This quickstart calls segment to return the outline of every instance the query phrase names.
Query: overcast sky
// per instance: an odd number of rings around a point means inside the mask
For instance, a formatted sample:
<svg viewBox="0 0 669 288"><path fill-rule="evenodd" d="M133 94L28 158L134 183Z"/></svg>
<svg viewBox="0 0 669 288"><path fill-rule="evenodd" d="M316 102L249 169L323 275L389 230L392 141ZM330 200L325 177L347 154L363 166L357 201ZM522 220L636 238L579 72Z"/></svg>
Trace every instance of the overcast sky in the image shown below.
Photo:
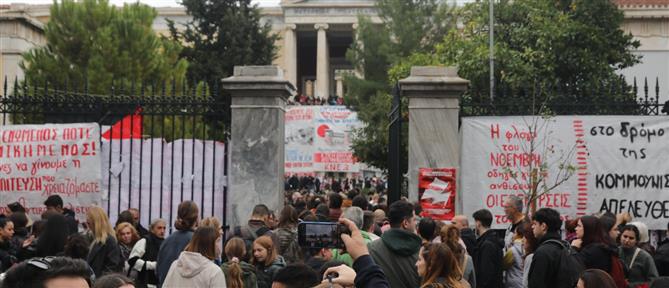
<svg viewBox="0 0 669 288"><path fill-rule="evenodd" d="M147 4L151 6L158 7L180 6L178 3L182 0L139 0L139 2ZM53 3L53 0L0 0L0 4L20 3L35 4L49 4ZM258 3L262 6L278 6L280 0L252 0L253 3ZM133 3L137 0L109 0L111 4L120 5L124 3ZM454 0L459 4L473 1L475 0Z"/></svg>

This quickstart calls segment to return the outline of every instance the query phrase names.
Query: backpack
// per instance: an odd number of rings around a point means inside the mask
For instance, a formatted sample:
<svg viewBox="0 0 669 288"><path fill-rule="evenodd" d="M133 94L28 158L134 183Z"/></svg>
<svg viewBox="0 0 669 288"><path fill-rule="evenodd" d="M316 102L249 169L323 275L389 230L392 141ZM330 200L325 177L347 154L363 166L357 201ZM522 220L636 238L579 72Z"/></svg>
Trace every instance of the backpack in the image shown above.
<svg viewBox="0 0 669 288"><path fill-rule="evenodd" d="M258 237L266 234L272 230L266 227L262 227L255 231L254 231L248 226L240 227L242 226L236 226L233 232L233 236L240 237L244 241L246 248L247 255L246 256L247 259L242 259L245 261L250 261L252 257L253 251L253 243Z"/></svg>
<svg viewBox="0 0 669 288"><path fill-rule="evenodd" d="M581 273L585 270L583 264L571 255L575 253L570 246L558 240L550 239L544 242L547 243L554 243L558 245L562 248L559 261L559 269L555 272L559 273L555 280L559 283L554 287L560 287L571 288L576 287Z"/></svg>
<svg viewBox="0 0 669 288"><path fill-rule="evenodd" d="M609 273L613 279L615 283L618 288L625 288L629 287L629 283L626 279L626 275L624 265L621 259L616 255L611 255L611 270Z"/></svg>

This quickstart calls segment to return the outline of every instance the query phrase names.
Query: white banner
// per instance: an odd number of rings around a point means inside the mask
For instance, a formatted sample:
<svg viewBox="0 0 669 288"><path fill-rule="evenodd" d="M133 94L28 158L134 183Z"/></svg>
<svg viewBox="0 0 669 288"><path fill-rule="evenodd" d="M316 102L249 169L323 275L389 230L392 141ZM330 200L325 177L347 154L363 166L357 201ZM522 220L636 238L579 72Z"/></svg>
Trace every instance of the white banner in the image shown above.
<svg viewBox="0 0 669 288"><path fill-rule="evenodd" d="M205 141L188 139L168 143L163 139L155 138L153 139L131 139L102 141L102 171L104 171L102 179L102 188L105 198L110 195L110 199L104 199L103 206L109 213L110 219L114 224L119 213L129 208L140 208L141 221L146 227L152 219L162 218L174 222L178 206L182 201L191 200L197 203L203 216L213 216L223 219L223 196L226 179L224 172L224 143L209 140ZM111 193L107 194L108 189Z"/></svg>
<svg viewBox="0 0 669 288"><path fill-rule="evenodd" d="M502 204L509 195L523 195L521 190L527 188L527 175L530 165L544 165L550 168L545 176L547 186L551 186L562 177L558 174L566 172L560 166L573 168L573 175L565 182L538 199L538 208L549 207L559 210L566 219L607 211L615 213L628 212L638 221L643 221L652 229L666 229L666 224L669 219L669 149L669 118L662 116L559 116L545 119L531 116L512 117L480 117L462 118L461 188L464 214L469 215L479 209L485 208L494 212L493 228L503 228L507 226ZM509 171L522 172L514 180ZM537 127L536 133L530 133L529 127Z"/></svg>
<svg viewBox="0 0 669 288"><path fill-rule="evenodd" d="M85 220L85 214L90 204L100 204L102 194L100 166L100 135L99 126L94 123L74 124L16 125L0 126L0 204L0 213L7 214L6 205L17 201L25 207L29 216L37 219L46 208L42 203L51 195L59 195L63 198L64 206L74 211L80 221Z"/></svg>
<svg viewBox="0 0 669 288"><path fill-rule="evenodd" d="M353 156L351 148L352 133L354 129L361 127L361 123L357 117L357 113L350 111L344 106L292 106L287 109L285 121L286 127L285 173L289 175L296 174L312 174L316 172L343 172L358 173L360 169L358 162Z"/></svg>

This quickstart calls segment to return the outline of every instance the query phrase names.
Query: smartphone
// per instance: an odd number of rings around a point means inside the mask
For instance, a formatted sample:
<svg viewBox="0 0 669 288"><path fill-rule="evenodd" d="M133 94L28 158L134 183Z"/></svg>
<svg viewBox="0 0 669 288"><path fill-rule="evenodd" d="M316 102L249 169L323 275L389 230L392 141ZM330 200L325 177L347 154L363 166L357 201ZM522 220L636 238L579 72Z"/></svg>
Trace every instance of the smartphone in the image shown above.
<svg viewBox="0 0 669 288"><path fill-rule="evenodd" d="M350 234L347 227L341 224L333 222L302 222L298 224L298 242L301 247L310 248L337 248L341 249L345 248L344 244L340 236L342 233L346 233Z"/></svg>

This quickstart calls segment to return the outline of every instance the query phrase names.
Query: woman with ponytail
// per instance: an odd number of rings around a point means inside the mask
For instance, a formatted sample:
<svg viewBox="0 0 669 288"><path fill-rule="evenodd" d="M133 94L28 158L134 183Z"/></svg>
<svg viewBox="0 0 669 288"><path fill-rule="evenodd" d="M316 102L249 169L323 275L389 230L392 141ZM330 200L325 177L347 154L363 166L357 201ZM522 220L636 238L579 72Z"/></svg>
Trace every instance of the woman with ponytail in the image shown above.
<svg viewBox="0 0 669 288"><path fill-rule="evenodd" d="M458 262L455 256L449 247L443 243L431 243L424 246L420 249L418 261L416 263L417 271L422 279L420 288L469 288L470 286L462 277L462 271Z"/></svg>
<svg viewBox="0 0 669 288"><path fill-rule="evenodd" d="M228 288L257 288L257 283L256 270L254 266L241 260L246 255L247 255L245 242L240 237L232 237L227 243L224 249L226 257L229 261L222 264L221 268L225 275Z"/></svg>
<svg viewBox="0 0 669 288"><path fill-rule="evenodd" d="M177 218L174 225L177 231L173 233L163 241L159 250L157 260L156 272L159 282L162 284L166 277L171 265L179 256L186 246L190 242L198 222L199 209L196 203L192 201L187 201L180 203L178 207Z"/></svg>
<svg viewBox="0 0 669 288"><path fill-rule="evenodd" d="M441 229L440 234L441 242L447 245L451 250L455 256L458 262L460 268L463 272L462 278L468 282L471 287L476 287L476 277L472 257L466 253L465 247L461 244L460 231L455 225L446 225Z"/></svg>

